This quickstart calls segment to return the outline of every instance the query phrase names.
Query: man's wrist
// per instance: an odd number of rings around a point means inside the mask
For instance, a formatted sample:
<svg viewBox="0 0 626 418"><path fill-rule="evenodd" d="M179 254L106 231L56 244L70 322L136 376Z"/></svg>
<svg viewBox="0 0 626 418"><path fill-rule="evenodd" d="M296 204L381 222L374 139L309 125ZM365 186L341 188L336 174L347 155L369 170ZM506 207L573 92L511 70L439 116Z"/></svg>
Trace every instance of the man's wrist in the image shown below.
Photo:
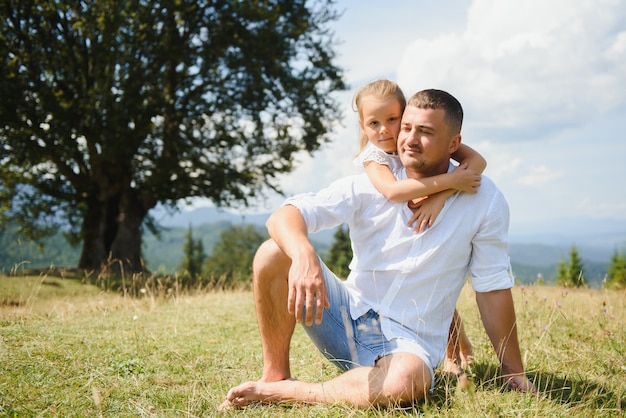
<svg viewBox="0 0 626 418"><path fill-rule="evenodd" d="M523 365L519 364L515 365L512 366L505 363L502 363L502 374L504 377L511 376L521 375L525 376L525 371Z"/></svg>

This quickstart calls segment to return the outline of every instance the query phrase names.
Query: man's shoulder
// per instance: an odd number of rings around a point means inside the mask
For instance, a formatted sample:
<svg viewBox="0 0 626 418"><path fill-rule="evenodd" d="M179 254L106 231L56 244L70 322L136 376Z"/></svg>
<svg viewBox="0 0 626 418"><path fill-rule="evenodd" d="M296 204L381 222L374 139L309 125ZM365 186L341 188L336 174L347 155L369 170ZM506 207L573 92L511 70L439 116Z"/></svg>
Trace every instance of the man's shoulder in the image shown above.
<svg viewBox="0 0 626 418"><path fill-rule="evenodd" d="M384 198L373 185L365 173L361 173L345 176L337 179L325 187L313 193L305 193L302 195L317 196L333 196L333 198L341 198L347 201L364 198L370 199L379 196ZM297 198L301 195L297 195L292 198Z"/></svg>
<svg viewBox="0 0 626 418"><path fill-rule="evenodd" d="M497 185L490 177L483 175L481 177L481 184L480 188L486 187L485 188L485 190L487 190L492 193L502 194L502 193Z"/></svg>
<svg viewBox="0 0 626 418"><path fill-rule="evenodd" d="M481 179L481 183L477 193L473 194L461 192L459 195L461 202L466 202L463 204L468 204L470 201L480 205L479 201L486 205L490 205L497 201L501 201L506 204L505 196L492 179L482 174Z"/></svg>
<svg viewBox="0 0 626 418"><path fill-rule="evenodd" d="M375 189L369 178L365 172L355 174L342 177L334 181L329 187L344 187L349 186L355 188L360 191L366 191L369 189L373 188Z"/></svg>

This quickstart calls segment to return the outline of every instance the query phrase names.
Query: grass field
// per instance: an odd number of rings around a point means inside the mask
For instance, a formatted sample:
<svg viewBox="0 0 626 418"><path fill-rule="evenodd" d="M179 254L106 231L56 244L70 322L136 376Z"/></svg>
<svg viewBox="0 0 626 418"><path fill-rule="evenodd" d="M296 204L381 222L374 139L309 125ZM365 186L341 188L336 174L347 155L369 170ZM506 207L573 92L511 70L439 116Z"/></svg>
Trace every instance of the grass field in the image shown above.
<svg viewBox="0 0 626 418"><path fill-rule="evenodd" d="M231 386L259 377L262 361L251 292L244 291L153 294L149 288L138 299L111 293L75 280L43 276L37 277L0 277L0 416L114 417L119 416L173 417L240 416L262 417L279 416L313 417L342 416L423 416L466 417L498 416L559 417L626 416L626 292L534 286L514 288L522 350L528 372L541 392L537 395L525 395L504 390L498 378L497 360L481 325L471 289L464 289L458 304L474 347L476 361L469 371L473 384L469 389L458 389L454 380L438 377L435 393L426 403L407 409L361 411L343 406L290 405L276 406L254 405L242 410L221 413L216 409ZM318 381L338 374L313 347L298 327L291 352L294 376L301 379Z"/></svg>

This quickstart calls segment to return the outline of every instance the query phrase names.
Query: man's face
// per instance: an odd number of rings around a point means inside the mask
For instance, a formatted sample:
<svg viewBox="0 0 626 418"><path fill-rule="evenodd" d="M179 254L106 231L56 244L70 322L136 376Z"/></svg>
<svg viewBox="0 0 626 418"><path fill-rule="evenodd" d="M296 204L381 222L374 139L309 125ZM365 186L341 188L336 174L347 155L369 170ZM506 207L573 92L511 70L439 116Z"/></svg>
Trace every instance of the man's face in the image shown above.
<svg viewBox="0 0 626 418"><path fill-rule="evenodd" d="M407 169L408 176L417 178L431 176L447 172L451 154L459 147L461 140L461 135L450 134L444 119L445 113L444 109L423 109L412 106L407 106L403 115L398 140L398 153L403 164Z"/></svg>

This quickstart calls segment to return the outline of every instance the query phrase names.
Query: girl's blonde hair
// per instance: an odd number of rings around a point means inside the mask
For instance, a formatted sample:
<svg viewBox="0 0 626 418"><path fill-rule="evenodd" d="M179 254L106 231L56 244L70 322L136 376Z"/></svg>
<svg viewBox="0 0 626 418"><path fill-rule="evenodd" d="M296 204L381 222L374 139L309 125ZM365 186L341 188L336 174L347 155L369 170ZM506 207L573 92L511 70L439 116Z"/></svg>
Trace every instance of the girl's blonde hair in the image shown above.
<svg viewBox="0 0 626 418"><path fill-rule="evenodd" d="M381 79L367 84L356 92L353 105L353 110L359 114L359 120L363 121L362 108L362 102L364 98L373 96L377 99L384 100L394 97L397 99L401 106L401 110L403 113L406 106L406 99L401 89L396 83L386 79ZM367 146L368 139L362 129L361 130L359 153Z"/></svg>

